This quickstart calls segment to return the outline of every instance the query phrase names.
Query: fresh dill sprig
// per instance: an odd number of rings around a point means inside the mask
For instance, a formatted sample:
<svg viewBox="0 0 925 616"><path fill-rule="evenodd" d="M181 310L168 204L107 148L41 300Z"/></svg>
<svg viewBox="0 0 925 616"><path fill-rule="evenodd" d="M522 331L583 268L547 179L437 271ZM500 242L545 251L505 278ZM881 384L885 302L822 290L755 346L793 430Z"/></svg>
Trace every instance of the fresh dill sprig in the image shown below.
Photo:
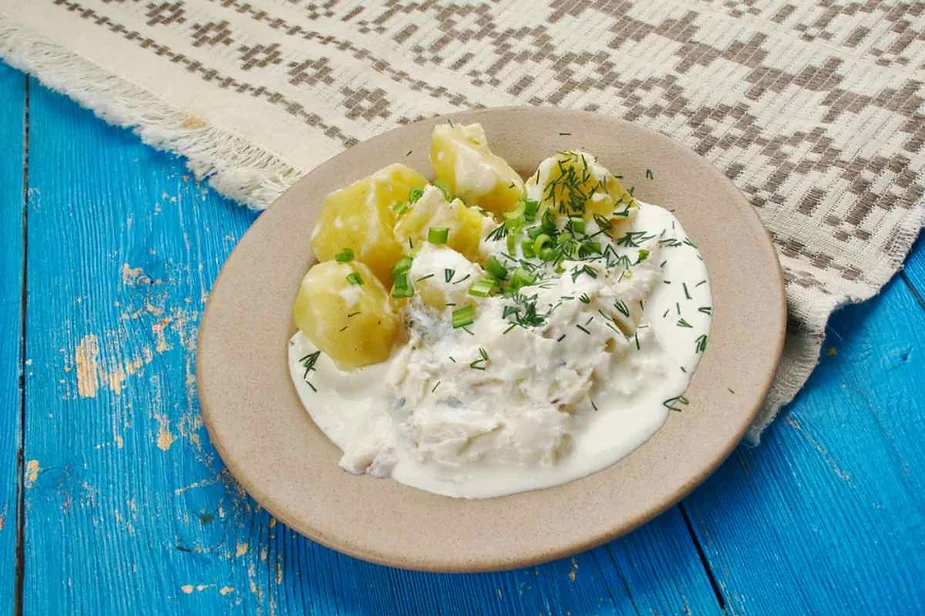
<svg viewBox="0 0 925 616"><path fill-rule="evenodd" d="M629 309L623 300L615 300L614 306L619 313L628 318L630 317L630 311Z"/></svg>
<svg viewBox="0 0 925 616"><path fill-rule="evenodd" d="M695 349L697 353L701 353L706 350L708 338L706 334L701 334L695 341Z"/></svg>
<svg viewBox="0 0 925 616"><path fill-rule="evenodd" d="M299 359L299 363L305 368L303 375L303 379L308 386L315 392L317 393L316 387L309 381L308 377L309 373L315 370L315 365L322 351L316 351L316 352L308 354Z"/></svg>
<svg viewBox="0 0 925 616"><path fill-rule="evenodd" d="M670 410L677 412L681 412L682 410L679 405L688 405L689 401L684 395L680 395L668 399L663 401L663 405Z"/></svg>
<svg viewBox="0 0 925 616"><path fill-rule="evenodd" d="M479 358L470 363L470 368L480 370L485 370L490 357L483 347L479 347Z"/></svg>

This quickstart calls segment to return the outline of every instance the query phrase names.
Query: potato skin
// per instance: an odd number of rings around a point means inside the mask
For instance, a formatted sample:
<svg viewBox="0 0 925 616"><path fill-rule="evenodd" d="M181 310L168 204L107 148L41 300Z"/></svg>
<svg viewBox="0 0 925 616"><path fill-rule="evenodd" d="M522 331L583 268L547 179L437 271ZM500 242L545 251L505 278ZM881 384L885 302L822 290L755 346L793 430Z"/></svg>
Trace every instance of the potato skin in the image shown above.
<svg viewBox="0 0 925 616"><path fill-rule="evenodd" d="M384 361L388 358L399 331L400 320L391 306L388 292L369 267L359 262L341 263L334 261L326 261L312 266L303 279L293 309L293 318L296 325L317 348L329 356L340 370L351 370ZM358 274L364 284L352 284L347 278L353 274Z"/></svg>
<svg viewBox="0 0 925 616"><path fill-rule="evenodd" d="M467 203L498 214L515 210L524 192L523 180L503 158L491 152L483 128L477 124L467 126L444 124L434 127L430 157L437 178L447 183L456 195ZM467 169L472 172L461 175Z"/></svg>
<svg viewBox="0 0 925 616"><path fill-rule="evenodd" d="M311 244L313 252L319 261L328 261L345 248L352 248L358 260L366 264L383 284L391 285L391 270L404 253L402 247L394 236L393 228L396 220L394 206L407 201L411 190L415 188L423 188L427 183L424 177L412 169L402 164L393 164L342 189L330 193L325 199L318 223L313 232Z"/></svg>

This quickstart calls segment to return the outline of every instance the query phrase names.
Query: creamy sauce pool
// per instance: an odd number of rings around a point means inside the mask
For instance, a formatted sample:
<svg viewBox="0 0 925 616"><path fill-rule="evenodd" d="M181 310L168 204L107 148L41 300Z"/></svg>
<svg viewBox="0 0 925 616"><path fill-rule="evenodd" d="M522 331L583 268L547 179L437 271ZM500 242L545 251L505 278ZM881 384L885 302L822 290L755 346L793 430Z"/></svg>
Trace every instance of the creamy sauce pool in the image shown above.
<svg viewBox="0 0 925 616"><path fill-rule="evenodd" d="M640 446L663 425L672 409L682 410L686 403L684 392L701 357L711 326L712 300L706 267L700 254L675 217L662 207L641 203L638 215L629 228L653 235L650 277L654 280L642 306L638 329L610 354L585 365L578 362L565 377L555 383L557 396L572 396L576 402L570 413L533 408L542 406L544 381L528 381L530 390L508 406L504 399L484 400L467 407L464 387L452 388L476 374L469 363L484 367L485 387L504 386L506 362L523 372L531 356L513 362L499 341L515 347L522 341L541 345L547 342L500 335L490 315L476 320L470 340L451 330L434 341L411 340L415 345L432 344L432 353L399 347L386 362L351 372L340 371L328 357L321 353L308 380L301 359L317 350L300 331L290 339L288 352L291 375L302 402L319 428L345 453L340 465L349 471L389 477L413 487L453 497L486 498L549 487L583 477L610 466ZM583 335L601 322L586 322L562 322L561 352L580 358L586 354L583 346L601 338L598 333ZM591 370L607 376L591 386L580 378ZM479 350L486 349L490 359L479 364ZM559 319L578 318L574 308ZM583 288L564 280L577 292ZM450 364L441 360L458 355Z"/></svg>

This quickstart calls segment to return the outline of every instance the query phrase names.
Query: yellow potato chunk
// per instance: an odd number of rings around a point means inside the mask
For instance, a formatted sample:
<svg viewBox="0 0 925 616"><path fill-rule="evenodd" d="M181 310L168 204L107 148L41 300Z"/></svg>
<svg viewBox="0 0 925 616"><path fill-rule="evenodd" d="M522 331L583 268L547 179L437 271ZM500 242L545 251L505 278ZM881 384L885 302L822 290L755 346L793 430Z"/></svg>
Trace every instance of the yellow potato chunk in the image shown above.
<svg viewBox="0 0 925 616"><path fill-rule="evenodd" d="M435 127L432 135L431 162L438 179L447 183L454 193L470 204L495 213L502 213L514 210L523 194L523 181L504 159L491 152L483 129L480 124L464 125L441 124Z"/></svg>
<svg viewBox="0 0 925 616"><path fill-rule="evenodd" d="M400 217L394 228L394 236L406 252L419 248L427 241L431 229L448 229L446 245L473 261L479 258L479 247L485 218L477 209L467 206L459 199L448 202L443 192L435 186L427 186L419 200L412 203Z"/></svg>
<svg viewBox="0 0 925 616"><path fill-rule="evenodd" d="M617 221L626 221L634 217L638 208L636 201L611 172L599 164L593 155L579 151L563 151L542 162L534 175L527 180L526 187L528 198L539 201L543 210L550 209L555 213L567 216L599 216Z"/></svg>
<svg viewBox="0 0 925 616"><path fill-rule="evenodd" d="M427 181L414 170L402 164L393 164L342 189L330 193L325 199L318 223L312 235L312 249L318 261L328 261L345 248L353 250L359 260L368 265L379 279L387 285L391 284L390 270L403 255L402 245L394 238L393 229L396 219L395 206L408 200L410 190L424 187Z"/></svg>
<svg viewBox="0 0 925 616"><path fill-rule="evenodd" d="M391 307L388 292L368 267L359 262L341 263L334 261L326 261L312 266L303 279L293 309L293 318L296 325L318 349L329 355L340 370L350 370L381 362L388 358L399 330L400 320Z"/></svg>

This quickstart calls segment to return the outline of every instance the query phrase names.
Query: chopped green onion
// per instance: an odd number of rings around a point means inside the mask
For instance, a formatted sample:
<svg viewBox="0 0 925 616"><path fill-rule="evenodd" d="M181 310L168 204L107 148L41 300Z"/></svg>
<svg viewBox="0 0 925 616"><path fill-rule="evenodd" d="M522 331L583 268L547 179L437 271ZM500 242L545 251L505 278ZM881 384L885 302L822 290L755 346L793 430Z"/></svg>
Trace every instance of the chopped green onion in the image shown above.
<svg viewBox="0 0 925 616"><path fill-rule="evenodd" d="M452 314L452 324L454 328L460 328L472 324L474 321L474 305L468 305L454 310Z"/></svg>
<svg viewBox="0 0 925 616"><path fill-rule="evenodd" d="M511 279L511 287L516 290L522 287L531 285L536 281L536 276L521 268L517 268L514 272Z"/></svg>
<svg viewBox="0 0 925 616"><path fill-rule="evenodd" d="M479 280L469 289L468 294L477 297L487 297L495 287L496 281L492 278L485 277Z"/></svg>
<svg viewBox="0 0 925 616"><path fill-rule="evenodd" d="M442 180L438 179L433 182L433 185L441 190L444 194L445 198L448 202L453 201L454 197L453 193L451 189L447 183Z"/></svg>
<svg viewBox="0 0 925 616"><path fill-rule="evenodd" d="M521 245L522 252L525 258L535 258L536 254L533 247L535 245L529 240L524 240Z"/></svg>
<svg viewBox="0 0 925 616"><path fill-rule="evenodd" d="M504 266L494 257L490 257L485 264L485 268L486 272L496 279L499 280L503 280L507 278L508 273L508 269Z"/></svg>
<svg viewBox="0 0 925 616"><path fill-rule="evenodd" d="M546 244L551 243L552 239L549 235L545 234L541 234L534 239L533 246L533 250L534 254L541 254L542 251Z"/></svg>
<svg viewBox="0 0 925 616"><path fill-rule="evenodd" d="M522 217L524 213L525 207L523 202L519 202L517 208L509 212L502 213L506 219L514 219Z"/></svg>
<svg viewBox="0 0 925 616"><path fill-rule="evenodd" d="M446 244L447 240L448 240L449 228L445 227L431 227L428 231L427 241L437 245Z"/></svg>
<svg viewBox="0 0 925 616"><path fill-rule="evenodd" d="M523 214L525 219L529 221L534 221L539 208L539 202L535 200L525 200L524 205L524 209Z"/></svg>
<svg viewBox="0 0 925 616"><path fill-rule="evenodd" d="M393 209L396 215L400 217L410 208L410 203L406 202L402 202L394 205Z"/></svg>
<svg viewBox="0 0 925 616"><path fill-rule="evenodd" d="M510 253L512 253L515 251L516 243L516 237L513 235L508 235L506 242L507 248Z"/></svg>
<svg viewBox="0 0 925 616"><path fill-rule="evenodd" d="M413 188L409 193L409 199L408 199L410 203L414 203L418 201L423 195L423 189L419 188Z"/></svg>
<svg viewBox="0 0 925 616"><path fill-rule="evenodd" d="M544 229L540 226L536 226L531 228L526 232L528 236L531 240L536 238L544 233Z"/></svg>
<svg viewBox="0 0 925 616"><path fill-rule="evenodd" d="M556 222L555 217L548 209L542 217L542 221L541 225L544 231L548 234L554 234L557 230Z"/></svg>
<svg viewBox="0 0 925 616"><path fill-rule="evenodd" d="M409 282L407 274L403 272L395 275L395 280L392 291L392 297L398 298L411 297L414 293L413 289Z"/></svg>
<svg viewBox="0 0 925 616"><path fill-rule="evenodd" d="M365 283L362 278L358 272L353 272L346 276L346 280L351 284L356 285L361 285Z"/></svg>
<svg viewBox="0 0 925 616"><path fill-rule="evenodd" d="M544 261L550 261L555 260L557 256L557 251L553 248L547 247L543 248L539 255L540 258Z"/></svg>
<svg viewBox="0 0 925 616"><path fill-rule="evenodd" d="M508 231L516 233L522 229L525 223L524 219L520 216L512 217L506 215L506 220L502 224Z"/></svg>
<svg viewBox="0 0 925 616"><path fill-rule="evenodd" d="M337 262L345 263L349 262L353 260L355 256L354 251L350 248L344 248L334 256Z"/></svg>
<svg viewBox="0 0 925 616"><path fill-rule="evenodd" d="M584 233L585 229L585 221L583 217L568 217L568 227L572 232L577 234Z"/></svg>
<svg viewBox="0 0 925 616"><path fill-rule="evenodd" d="M411 267L412 263L412 259L409 257L403 257L395 265L392 270L392 274L395 279L400 274L407 272Z"/></svg>
<svg viewBox="0 0 925 616"><path fill-rule="evenodd" d="M646 249L642 249L638 251L638 255L637 264L643 262L649 256L650 252L650 251Z"/></svg>

